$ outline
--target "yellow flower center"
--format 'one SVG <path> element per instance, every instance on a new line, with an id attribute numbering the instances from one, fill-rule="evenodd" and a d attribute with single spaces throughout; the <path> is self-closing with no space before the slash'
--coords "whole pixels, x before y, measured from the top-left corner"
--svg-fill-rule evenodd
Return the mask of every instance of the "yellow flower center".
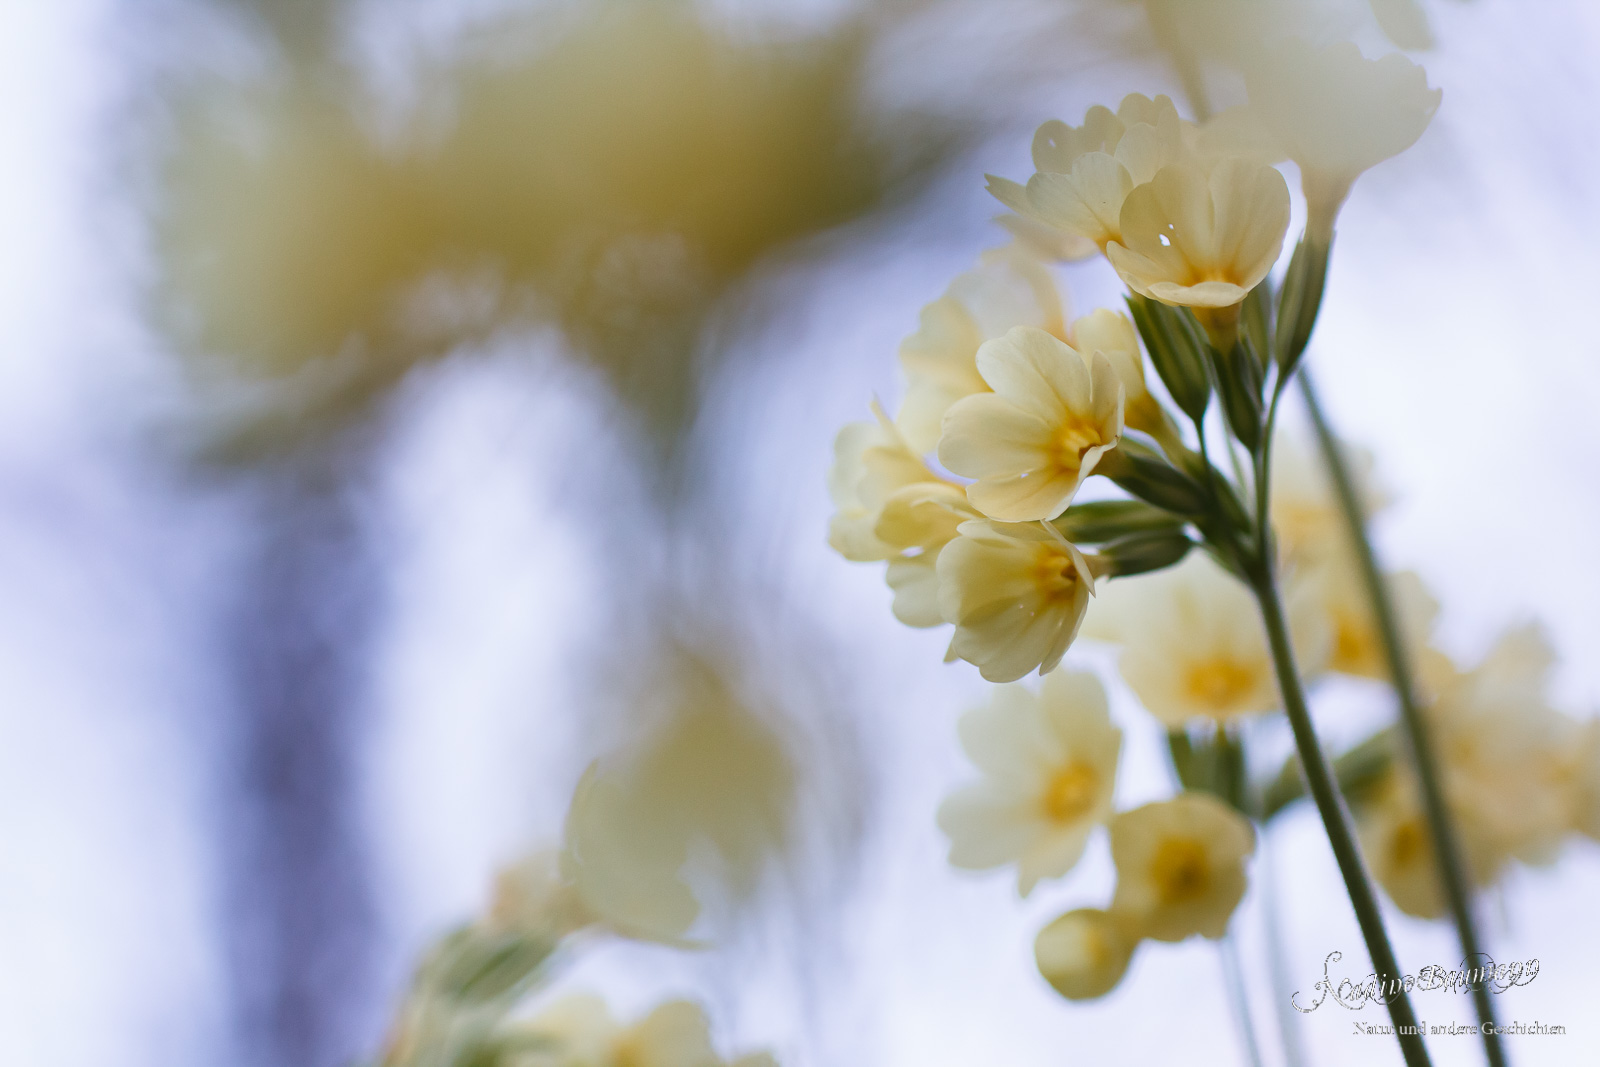
<path id="1" fill-rule="evenodd" d="M 1157 887 L 1162 904 L 1167 907 L 1180 904 L 1202 894 L 1209 880 L 1209 866 L 1206 849 L 1200 842 L 1185 838 L 1170 838 L 1162 842 L 1150 863 L 1150 874 Z"/>
<path id="2" fill-rule="evenodd" d="M 1080 470 L 1084 453 L 1090 449 L 1104 443 L 1098 426 L 1088 420 L 1076 415 L 1066 415 L 1057 429 L 1054 445 L 1054 459 L 1061 469 L 1071 471 Z"/>
<path id="3" fill-rule="evenodd" d="M 1185 676 L 1185 692 L 1194 703 L 1219 715 L 1231 713 L 1257 687 L 1257 672 L 1250 667 L 1225 658 L 1214 658 L 1191 664 Z"/>
<path id="4" fill-rule="evenodd" d="M 1350 612 L 1342 612 L 1335 618 L 1335 633 L 1334 648 L 1331 663 L 1335 669 L 1358 671 L 1373 660 L 1373 651 L 1369 630 L 1364 619 Z"/>
<path id="5" fill-rule="evenodd" d="M 1411 865 L 1422 853 L 1427 844 L 1425 832 L 1416 820 L 1407 820 L 1396 827 L 1389 844 L 1389 860 L 1396 869 L 1402 869 Z"/>
<path id="6" fill-rule="evenodd" d="M 1050 543 L 1039 543 L 1034 569 L 1034 581 L 1039 592 L 1047 597 L 1064 598 L 1072 595 L 1079 580 L 1078 572 L 1070 556 L 1058 546 Z"/>
<path id="7" fill-rule="evenodd" d="M 1043 807 L 1047 817 L 1056 822 L 1065 823 L 1079 819 L 1091 810 L 1095 802 L 1100 776 L 1093 766 L 1081 761 L 1073 761 L 1057 771 L 1051 780 L 1043 796 Z"/>
<path id="8" fill-rule="evenodd" d="M 648 1061 L 645 1050 L 641 1048 L 639 1039 L 633 1035 L 628 1035 L 619 1039 L 612 1051 L 611 1064 L 615 1067 L 640 1067 Z"/>

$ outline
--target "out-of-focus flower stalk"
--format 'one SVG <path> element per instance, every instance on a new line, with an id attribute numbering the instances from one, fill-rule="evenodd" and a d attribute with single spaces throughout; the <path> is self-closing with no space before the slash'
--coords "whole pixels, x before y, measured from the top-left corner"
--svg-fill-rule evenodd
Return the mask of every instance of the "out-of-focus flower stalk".
<path id="1" fill-rule="evenodd" d="M 1396 980 L 1403 974 L 1390 944 L 1370 877 L 1364 867 L 1353 833 L 1351 816 L 1338 789 L 1331 766 L 1315 732 L 1295 658 L 1276 575 L 1268 550 L 1245 562 L 1245 577 L 1260 605 L 1284 703 L 1307 784 L 1320 815 L 1375 970 L 1381 981 Z M 1387 1004 L 1407 1067 L 1421 1067 L 1430 1063 L 1409 998 L 1402 993 Z M 1264 508 L 1258 517 L 1260 545 L 1270 547 L 1270 517 Z M 1258 468 L 1258 479 L 1267 484 L 1265 464 Z M 1262 489 L 1262 499 L 1265 503 L 1268 490 Z"/>
<path id="2" fill-rule="evenodd" d="M 1459 842 L 1445 802 L 1438 769 L 1438 761 L 1417 696 L 1417 689 L 1391 592 L 1370 539 L 1351 473 L 1337 438 L 1322 407 L 1312 380 L 1303 367 L 1300 372 L 1300 388 L 1340 509 L 1346 521 L 1400 710 L 1400 720 L 1414 765 L 1441 878 L 1464 958 L 1476 958 L 1481 952 Z M 1508 1062 L 1496 1031 L 1493 1007 L 1486 982 L 1473 986 L 1474 1006 L 1480 1021 L 1486 1057 L 1491 1067 L 1503 1067 Z"/>
<path id="3" fill-rule="evenodd" d="M 1252 1067 L 1261 1067 L 1263 1062 L 1249 1010 L 1248 997 L 1236 940 L 1232 931 L 1218 943 L 1218 952 L 1230 1001 L 1242 1044 Z"/>
<path id="4" fill-rule="evenodd" d="M 1424 74 L 1403 59 L 1392 58 L 1384 63 L 1386 77 L 1403 81 L 1406 93 L 1393 92 L 1373 104 L 1398 128 L 1388 137 L 1366 130 L 1365 141 L 1353 150 L 1358 160 L 1349 164 L 1333 195 L 1314 195 L 1310 187 L 1306 191 L 1310 212 L 1305 237 L 1295 251 L 1285 283 L 1286 296 L 1276 336 L 1280 378 L 1267 419 L 1266 440 L 1258 458 L 1257 485 L 1263 555 L 1268 554 L 1268 480 L 1273 424 L 1282 383 L 1299 368 L 1300 388 L 1355 548 L 1417 771 L 1442 877 L 1464 954 L 1470 958 L 1478 954 L 1479 946 L 1457 844 L 1438 781 L 1437 764 L 1421 715 L 1393 600 L 1366 531 L 1364 516 L 1351 476 L 1310 379 L 1299 365 L 1320 308 L 1335 217 L 1351 182 L 1363 169 L 1416 141 L 1438 105 L 1438 92 L 1428 90 Z M 1284 697 L 1306 778 L 1335 849 L 1365 934 L 1368 924 L 1335 834 L 1335 820 L 1369 907 L 1373 893 L 1349 834 L 1350 820 L 1324 755 L 1310 760 L 1301 732 L 1314 750 L 1318 746 L 1300 695 L 1298 715 L 1286 684 Z M 1333 108 L 1346 103 L 1334 89 L 1347 89 L 1379 65 L 1365 63 L 1352 45 L 1315 55 L 1316 60 L 1340 69 L 1309 74 L 1291 69 L 1275 71 L 1280 82 L 1300 83 L 1334 99 Z M 1152 9 L 1152 24 L 1159 45 L 1169 54 L 1192 108 L 1203 118 L 1211 111 L 1194 55 L 1184 48 Z M 1504 1067 L 1506 1062 L 1485 985 L 1474 987 L 1474 1001 L 1490 1067 Z M 1282 91 L 1258 95 L 1275 101 L 1280 125 L 1304 125 L 1305 101 L 1281 102 Z M 1271 642 L 1280 666 L 1291 657 L 1279 603 L 1276 612 L 1279 632 Z M 1269 598 L 1257 587 L 1265 615 L 1277 591 Z M 1274 584 L 1271 564 L 1262 569 L 1266 587 Z M 1400 1041 L 1409 1064 L 1413 1054 L 1404 1037 Z M 1377 934 L 1382 935 L 1381 917 L 1371 914 Z M 1332 797 L 1318 795 L 1319 786 L 1332 788 Z M 1303 45 L 1292 59 L 1306 61 Z M 1373 961 L 1381 976 L 1383 968 L 1374 952 Z M 1252 104 L 1259 92 L 1252 84 Z M 1427 1054 L 1415 1040 L 1424 1062 Z M 1305 177 L 1315 179 L 1317 167 Z"/>

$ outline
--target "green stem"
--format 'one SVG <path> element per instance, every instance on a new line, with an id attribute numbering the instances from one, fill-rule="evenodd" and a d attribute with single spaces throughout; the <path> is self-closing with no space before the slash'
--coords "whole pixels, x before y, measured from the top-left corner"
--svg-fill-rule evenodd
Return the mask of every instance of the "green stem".
<path id="1" fill-rule="evenodd" d="M 1320 815 L 1379 981 L 1398 981 L 1403 976 L 1385 930 L 1378 902 L 1355 841 L 1350 818 L 1336 785 L 1332 769 L 1316 735 L 1297 668 L 1272 562 L 1270 542 L 1263 534 L 1264 549 L 1251 559 L 1248 577 L 1262 615 L 1286 713 L 1289 720 L 1307 783 Z M 1400 992 L 1386 1002 L 1407 1067 L 1426 1067 L 1430 1062 L 1407 994 Z"/>
<path id="2" fill-rule="evenodd" d="M 1366 530 L 1365 519 L 1351 473 L 1305 368 L 1300 369 L 1301 392 L 1337 497 L 1349 531 L 1373 613 L 1386 662 L 1399 703 L 1401 723 L 1409 745 L 1436 854 L 1437 863 L 1464 956 L 1473 960 L 1482 955 L 1456 833 L 1447 809 L 1429 730 L 1417 698 L 1417 691 L 1390 590 Z M 1493 1007 L 1486 982 L 1473 987 L 1473 997 L 1488 1062 L 1492 1067 L 1505 1067 L 1508 1061 L 1494 1023 Z"/>

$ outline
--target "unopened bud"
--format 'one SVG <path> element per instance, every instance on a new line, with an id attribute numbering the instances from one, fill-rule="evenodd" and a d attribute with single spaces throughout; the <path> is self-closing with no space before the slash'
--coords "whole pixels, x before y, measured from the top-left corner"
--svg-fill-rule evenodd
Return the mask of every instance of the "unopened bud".
<path id="1" fill-rule="evenodd" d="M 1210 384 L 1205 368 L 1203 334 L 1188 313 L 1138 295 L 1127 297 L 1130 312 L 1158 375 L 1179 408 L 1196 423 L 1202 418 L 1209 402 Z"/>
<path id="2" fill-rule="evenodd" d="M 1155 451 L 1124 437 L 1117 448 L 1101 456 L 1096 472 L 1105 475 L 1134 497 L 1179 516 L 1194 517 L 1205 514 L 1209 508 L 1208 496 L 1202 486 L 1172 466 Z"/>
<path id="3" fill-rule="evenodd" d="M 1194 541 L 1180 530 L 1136 532 L 1107 543 L 1100 549 L 1100 555 L 1109 560 L 1111 576 L 1130 576 L 1164 569 L 1180 562 L 1194 545 Z"/>
<path id="4" fill-rule="evenodd" d="M 1286 274 L 1278 305 L 1275 357 L 1284 376 L 1292 373 L 1303 354 L 1314 329 L 1324 292 L 1331 245 L 1331 234 L 1326 240 L 1308 235 L 1297 244 Z"/>
<path id="5" fill-rule="evenodd" d="M 1040 973 L 1062 996 L 1072 1000 L 1084 1000 L 1100 997 L 1112 990 L 1122 979 L 1139 939 L 1127 930 L 1119 916 L 1100 909 L 1084 908 L 1066 912 L 1041 930 L 1035 941 L 1035 958 Z"/>
<path id="6" fill-rule="evenodd" d="M 1170 512 L 1138 500 L 1105 500 L 1073 505 L 1053 522 L 1067 540 L 1075 544 L 1099 544 L 1143 532 L 1176 532 L 1181 530 L 1184 521 Z"/>

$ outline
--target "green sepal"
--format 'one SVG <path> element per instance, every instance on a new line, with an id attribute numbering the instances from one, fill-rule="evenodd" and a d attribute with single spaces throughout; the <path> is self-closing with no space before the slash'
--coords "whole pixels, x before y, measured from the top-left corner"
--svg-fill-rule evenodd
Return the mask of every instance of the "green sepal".
<path id="1" fill-rule="evenodd" d="M 1298 243 L 1291 259 L 1279 298 L 1274 354 L 1283 376 L 1292 373 L 1306 349 L 1315 326 L 1324 294 L 1331 244 L 1306 237 Z"/>
<path id="2" fill-rule="evenodd" d="M 1196 543 L 1179 529 L 1170 529 L 1165 531 L 1153 530 L 1130 534 L 1104 544 L 1098 554 L 1110 562 L 1110 576 L 1122 577 L 1146 573 L 1164 569 L 1179 563 Z"/>
<path id="3" fill-rule="evenodd" d="M 1154 367 L 1174 402 L 1192 421 L 1200 422 L 1209 403 L 1210 383 L 1205 369 L 1203 339 L 1197 324 L 1185 321 L 1184 314 L 1156 301 L 1132 293 L 1127 299 L 1129 310 Z"/>
<path id="4" fill-rule="evenodd" d="M 1250 291 L 1243 303 L 1240 321 L 1241 331 L 1249 339 L 1254 351 L 1264 357 L 1269 357 L 1273 351 L 1272 342 L 1272 320 L 1273 294 L 1270 278 L 1265 279 Z"/>
<path id="5" fill-rule="evenodd" d="M 1264 406 L 1262 399 L 1263 370 L 1246 332 L 1241 332 L 1236 342 L 1225 355 L 1207 345 L 1208 355 L 1212 363 L 1228 424 L 1233 434 L 1253 455 L 1261 445 Z"/>
<path id="6" fill-rule="evenodd" d="M 1180 729 L 1168 730 L 1169 754 L 1180 782 L 1186 790 L 1208 793 L 1219 798 L 1243 814 L 1250 816 L 1245 757 L 1242 742 L 1235 732 L 1223 726 L 1212 729 L 1197 729 L 1193 732 Z"/>
<path id="7" fill-rule="evenodd" d="M 1159 453 L 1125 436 L 1117 448 L 1103 456 L 1096 471 L 1108 477 L 1132 496 L 1179 516 L 1197 517 L 1206 513 L 1210 508 L 1208 495 L 1200 484 L 1168 463 Z"/>
<path id="8" fill-rule="evenodd" d="M 1073 505 L 1053 522 L 1067 540 L 1075 544 L 1099 544 L 1142 532 L 1180 532 L 1184 521 L 1168 511 L 1137 500 L 1106 500 Z"/>

